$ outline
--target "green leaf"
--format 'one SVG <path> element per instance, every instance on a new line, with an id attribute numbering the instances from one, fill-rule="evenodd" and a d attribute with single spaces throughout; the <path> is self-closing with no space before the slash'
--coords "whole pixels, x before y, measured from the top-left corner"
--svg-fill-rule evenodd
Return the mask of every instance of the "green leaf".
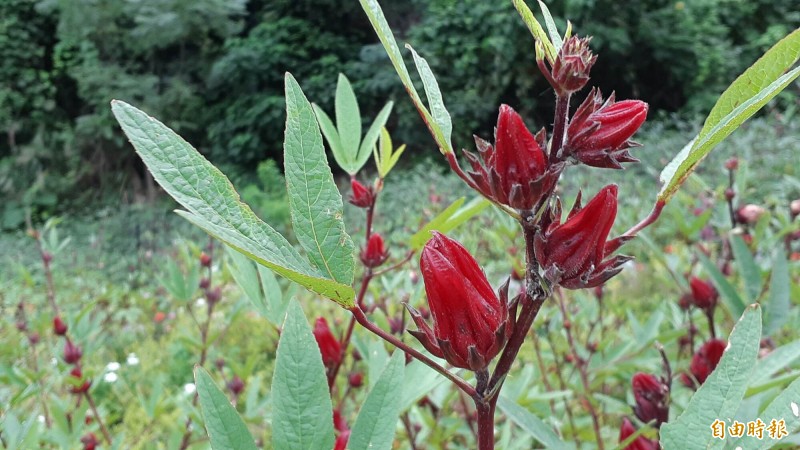
<path id="1" fill-rule="evenodd" d="M 348 159 L 349 154 L 345 152 L 338 131 L 329 116 L 316 104 L 312 104 L 316 117 L 323 135 L 328 143 L 330 149 L 338 166 L 350 174 L 355 173 L 355 171 L 351 172 L 354 163 Z"/>
<path id="2" fill-rule="evenodd" d="M 800 397 L 800 378 L 793 382 L 774 399 L 758 417 L 769 427 L 772 420 L 780 421 L 784 419 L 787 433 L 790 435 L 796 432 L 800 429 L 800 404 L 797 402 Z M 764 439 L 760 440 L 755 436 L 744 436 L 730 443 L 732 448 L 738 448 L 750 450 L 763 450 L 771 448 L 781 441 L 778 439 L 772 439 L 765 433 Z"/>
<path id="3" fill-rule="evenodd" d="M 544 18 L 546 27 L 551 40 L 553 45 L 557 51 L 561 49 L 563 45 L 563 42 L 550 12 L 545 3 L 540 0 L 538 2 Z"/>
<path id="4" fill-rule="evenodd" d="M 732 250 L 745 284 L 745 288 L 750 302 L 754 302 L 757 300 L 762 288 L 762 281 L 759 267 L 757 265 L 752 254 L 741 237 L 737 235 L 732 235 L 730 241 Z"/>
<path id="5" fill-rule="evenodd" d="M 529 30 L 533 36 L 535 40 L 541 42 L 544 48 L 547 58 L 550 63 L 554 62 L 557 55 L 558 51 L 550 40 L 542 27 L 536 19 L 534 15 L 524 0 L 511 0 Z"/>
<path id="6" fill-rule="evenodd" d="M 778 331 L 786 322 L 789 316 L 790 304 L 791 282 L 786 254 L 783 249 L 778 248 L 775 255 L 773 263 L 770 283 L 769 294 L 765 308 L 765 335 L 770 335 Z"/>
<path id="7" fill-rule="evenodd" d="M 663 425 L 661 429 L 661 443 L 664 448 L 679 448 L 688 450 L 699 449 L 721 448 L 725 442 L 712 436 L 710 426 L 716 420 L 731 421 L 736 413 L 745 393 L 750 375 L 757 359 L 761 336 L 761 309 L 756 303 L 748 307 L 743 315 L 732 331 L 725 351 L 717 367 L 693 396 L 684 412 L 676 419 Z"/>
<path id="8" fill-rule="evenodd" d="M 776 44 L 732 83 L 720 97 L 708 117 L 698 136 L 669 163 L 660 176 L 663 185 L 658 197 L 658 201 L 667 202 L 685 180 L 696 168 L 702 160 L 712 149 L 800 75 L 800 67 L 785 73 L 800 58 L 800 29 L 797 29 Z"/>
<path id="9" fill-rule="evenodd" d="M 350 450 L 384 449 L 388 450 L 392 448 L 393 439 L 402 401 L 402 390 L 398 388 L 403 382 L 405 356 L 403 352 L 396 350 L 389 361 L 380 377 L 368 395 L 361 409 L 354 425 L 347 445 Z"/>
<path id="10" fill-rule="evenodd" d="M 346 308 L 352 306 L 355 293 L 350 286 L 328 279 L 308 263 L 283 236 L 259 219 L 246 204 L 242 203 L 232 185 L 224 175 L 178 135 L 160 122 L 132 106 L 115 99 L 112 103 L 112 111 L 136 150 L 158 183 L 180 204 L 188 210 L 176 212 L 215 237 L 254 260 L 274 270 L 279 274 L 319 294 L 336 301 Z"/>
<path id="11" fill-rule="evenodd" d="M 346 285 L 352 284 L 354 267 L 354 244 L 344 228 L 342 198 L 336 186 L 323 149 L 321 135 L 311 106 L 294 78 L 287 72 L 286 86 L 287 117 L 284 150 L 285 173 L 294 232 L 314 265 L 331 279 Z"/>
<path id="12" fill-rule="evenodd" d="M 344 75 L 340 73 L 338 78 L 335 99 L 335 111 L 337 127 L 344 151 L 348 156 L 348 160 L 355 161 L 357 155 L 359 150 L 361 139 L 361 119 L 359 107 L 355 94 L 349 81 Z"/>
<path id="13" fill-rule="evenodd" d="M 800 357 L 800 339 L 777 348 L 771 352 L 766 356 L 758 361 L 751 376 L 750 385 L 757 385 L 765 382 L 778 372 L 787 368 L 796 360 Z"/>
<path id="14" fill-rule="evenodd" d="M 261 265 L 257 265 L 258 273 L 261 281 L 264 299 L 267 309 L 268 314 L 266 318 L 272 322 L 276 327 L 280 327 L 284 320 L 289 303 L 290 297 L 284 295 L 272 270 Z"/>
<path id="15" fill-rule="evenodd" d="M 733 317 L 741 316 L 745 309 L 745 304 L 735 288 L 725 277 L 716 266 L 713 262 L 709 260 L 707 256 L 701 252 L 697 252 L 698 259 L 705 270 L 708 273 L 717 289 L 721 294 L 722 303 L 725 305 Z"/>
<path id="16" fill-rule="evenodd" d="M 247 427 L 227 397 L 217 386 L 204 368 L 196 365 L 195 372 L 195 383 L 204 419 L 206 429 L 208 433 L 212 450 L 240 450 L 257 449 L 253 439 Z"/>
<path id="17" fill-rule="evenodd" d="M 515 402 L 501 395 L 498 399 L 497 406 L 516 424 L 532 436 L 546 448 L 555 449 L 571 448 L 566 443 L 561 440 L 551 427 L 546 424 L 536 416 Z"/>
<path id="18" fill-rule="evenodd" d="M 369 158 L 372 153 L 381 132 L 387 121 L 393 106 L 393 102 L 389 101 L 378 114 L 364 137 L 356 159 L 356 163 L 357 171 L 361 169 Z"/>
<path id="19" fill-rule="evenodd" d="M 401 411 L 405 411 L 412 406 L 429 393 L 440 384 L 448 380 L 440 374 L 423 363 L 415 359 L 405 367 L 404 371 L 405 375 L 401 396 L 402 400 Z"/>
<path id="20" fill-rule="evenodd" d="M 407 43 L 406 48 L 410 50 L 418 72 L 422 81 L 432 116 L 441 131 L 444 141 L 449 149 L 451 149 L 452 122 L 451 117 L 444 104 L 441 92 L 436 79 L 427 61 L 422 57 Z"/>
<path id="21" fill-rule="evenodd" d="M 381 178 L 385 178 L 397 162 L 407 146 L 405 144 L 401 145 L 396 151 L 393 150 L 393 146 L 390 134 L 385 128 L 381 128 L 379 144 L 374 150 L 374 156 L 379 175 Z"/>
<path id="22" fill-rule="evenodd" d="M 231 262 L 229 269 L 234 280 L 242 290 L 257 312 L 263 317 L 267 318 L 269 312 L 261 291 L 261 286 L 255 264 L 242 254 L 227 246 L 226 250 Z"/>
<path id="23" fill-rule="evenodd" d="M 359 0 L 361 5 L 386 51 L 401 81 L 422 118 L 430 133 L 436 142 L 442 154 L 449 154 L 453 151 L 448 140 L 444 140 L 444 135 L 438 124 L 433 118 L 421 99 L 412 82 L 393 34 L 388 24 L 377 0 Z"/>
<path id="24" fill-rule="evenodd" d="M 417 250 L 421 249 L 430 238 L 430 232 L 434 230 L 444 233 L 451 231 L 479 213 L 491 204 L 489 201 L 482 197 L 476 197 L 464 206 L 465 198 L 461 197 L 455 201 L 443 211 L 436 216 L 421 229 L 410 238 L 410 244 L 412 249 Z"/>
<path id="25" fill-rule="evenodd" d="M 272 427 L 272 448 L 281 449 L 307 449 L 311 450 L 332 448 L 334 441 L 332 406 L 322 359 L 320 352 L 304 313 L 297 301 L 291 301 L 278 345 L 275 370 L 272 385 L 273 418 Z"/>

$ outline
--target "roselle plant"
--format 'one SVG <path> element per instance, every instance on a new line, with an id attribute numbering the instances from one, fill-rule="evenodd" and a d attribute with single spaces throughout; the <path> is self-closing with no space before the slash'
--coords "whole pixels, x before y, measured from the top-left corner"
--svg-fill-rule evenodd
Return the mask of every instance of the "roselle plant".
<path id="1" fill-rule="evenodd" d="M 256 272 L 241 255 L 257 262 L 257 280 L 272 271 L 341 306 L 351 314 L 349 323 L 335 325 L 321 316 L 312 330 L 299 304 L 253 303 L 281 332 L 272 387 L 272 448 L 390 448 L 404 402 L 397 389 L 414 359 L 428 366 L 454 385 L 475 407 L 476 448 L 487 450 L 495 447 L 494 423 L 501 391 L 524 343 L 545 302 L 558 301 L 571 350 L 565 360 L 576 365 L 587 388 L 587 367 L 576 348 L 563 296 L 565 290 L 597 289 L 620 272 L 631 258 L 619 253 L 621 247 L 658 219 L 665 205 L 713 147 L 800 75 L 800 67 L 789 71 L 799 57 L 800 29 L 779 42 L 724 92 L 697 137 L 678 153 L 661 174 L 662 187 L 649 214 L 623 234 L 611 233 L 617 214 L 628 196 L 613 183 L 616 170 L 636 161 L 632 137 L 646 119 L 648 104 L 637 100 L 618 100 L 591 87 L 591 69 L 598 57 L 590 50 L 590 37 L 573 36 L 571 24 L 562 37 L 543 3 L 544 29 L 522 0 L 512 0 L 534 38 L 531 54 L 554 92 L 555 112 L 551 129 L 536 130 L 508 105 L 500 105 L 494 138 L 475 138 L 475 151 L 465 150 L 462 161 L 451 146 L 452 122 L 436 80 L 426 60 L 407 45 L 424 87 L 427 106 L 416 90 L 399 48 L 376 0 L 361 0 L 361 4 L 421 117 L 451 169 L 474 191 L 517 223 L 516 233 L 524 238 L 524 267 L 518 290 L 491 285 L 471 251 L 445 234 L 482 209 L 476 204 L 458 214 L 451 207 L 410 239 L 410 250 L 403 256 L 386 244 L 374 219 L 385 181 L 404 148 L 394 149 L 388 131 L 383 128 L 392 105 L 388 103 L 362 139 L 358 104 L 346 78 L 339 78 L 336 100 L 336 125 L 320 108 L 312 106 L 291 74 L 285 76 L 287 118 L 284 147 L 285 174 L 294 233 L 302 252 L 244 205 L 225 176 L 169 128 L 125 102 L 112 101 L 112 111 L 157 182 L 185 208 L 177 213 L 228 245 L 251 277 Z M 711 434 L 693 429 L 707 426 L 709 412 L 723 418 L 733 413 L 741 400 L 761 333 L 761 309 L 743 303 L 731 312 L 742 316 L 728 343 L 738 355 L 707 350 L 690 371 L 696 380 L 704 382 L 683 414 L 671 423 L 668 418 L 671 371 L 661 378 L 644 374 L 633 379 L 637 418 L 661 423 L 661 446 L 682 449 L 684 441 L 707 442 Z M 403 266 L 421 248 L 420 265 L 430 314 L 408 305 L 419 347 L 374 323 L 367 295 L 372 281 Z M 354 424 L 345 423 L 331 398 L 346 398 L 336 384 L 356 323 L 401 351 L 394 353 L 372 385 Z M 255 443 L 225 395 L 221 393 L 204 368 L 196 368 L 197 393 L 213 449 L 255 449 Z M 350 175 L 351 203 L 364 210 L 364 235 L 360 245 L 345 231 L 342 199 L 325 156 L 323 134 L 339 166 Z M 591 167 L 609 183 L 583 205 L 582 196 L 561 199 L 558 184 L 563 174 L 579 163 Z M 620 434 L 623 445 L 657 446 L 626 420 Z M 372 153 L 379 175 L 372 183 L 364 180 L 361 170 Z M 584 398 L 592 416 L 597 448 L 605 447 L 591 399 Z M 692 290 L 713 316 L 712 300 L 697 285 Z M 347 375 L 349 388 L 361 387 L 353 373 Z M 729 394 L 723 399 L 714 396 L 722 386 Z M 406 415 L 403 421 L 411 437 L 414 433 Z M 542 442 L 559 439 L 549 431 Z M 264 300 L 264 292 L 249 296 Z M 799 390 L 796 382 L 786 392 Z"/>

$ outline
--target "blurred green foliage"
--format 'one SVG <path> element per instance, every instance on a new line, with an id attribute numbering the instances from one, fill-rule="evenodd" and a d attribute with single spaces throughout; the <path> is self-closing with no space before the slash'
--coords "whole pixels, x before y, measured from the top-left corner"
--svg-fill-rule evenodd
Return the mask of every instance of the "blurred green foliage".
<path id="1" fill-rule="evenodd" d="M 252 179 L 260 161 L 281 158 L 284 123 L 283 73 L 291 70 L 313 102 L 330 111 L 338 72 L 345 73 L 352 81 L 364 117 L 373 117 L 388 99 L 397 102 L 388 127 L 398 143 L 408 143 L 411 155 L 426 155 L 433 146 L 357 2 L 325 0 L 165 0 L 142 2 L 107 0 L 7 0 L 0 4 L 0 213 L 0 230 L 20 227 L 29 208 L 38 219 L 97 201 L 135 201 L 154 196 L 155 187 L 114 123 L 108 105 L 112 97 L 131 103 L 162 119 L 219 165 L 234 166 Z M 592 46 L 600 57 L 592 75 L 604 92 L 617 90 L 619 98 L 637 97 L 651 103 L 651 117 L 676 112 L 689 117 L 705 112 L 725 86 L 775 41 L 800 25 L 798 2 L 719 0 L 616 2 L 608 0 L 555 0 L 547 3 L 562 28 L 568 17 L 576 26 L 576 33 L 594 35 Z M 475 0 L 404 0 L 384 4 L 386 15 L 401 42 L 410 42 L 428 60 L 441 85 L 445 102 L 453 117 L 456 147 L 469 147 L 472 133 L 490 137 L 499 103 L 509 103 L 522 113 L 533 130 L 549 122 L 552 102 L 546 84 L 535 67 L 532 42 L 510 3 Z"/>

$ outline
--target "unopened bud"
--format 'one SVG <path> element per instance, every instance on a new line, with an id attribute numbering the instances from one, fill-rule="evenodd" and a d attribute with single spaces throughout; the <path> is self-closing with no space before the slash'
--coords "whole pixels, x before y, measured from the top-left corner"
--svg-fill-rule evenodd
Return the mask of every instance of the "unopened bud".
<path id="1" fill-rule="evenodd" d="M 725 168 L 730 171 L 733 171 L 738 169 L 739 162 L 737 157 L 732 157 L 725 162 L 724 165 Z"/>
<path id="2" fill-rule="evenodd" d="M 363 384 L 363 374 L 359 372 L 353 372 L 355 373 L 351 373 L 348 377 L 348 381 L 351 387 L 356 388 L 360 388 Z"/>
<path id="3" fill-rule="evenodd" d="M 244 382 L 238 375 L 234 375 L 234 377 L 227 383 L 227 387 L 236 397 L 243 391 L 245 386 Z"/>
<path id="4" fill-rule="evenodd" d="M 371 188 L 368 188 L 354 178 L 351 181 L 352 194 L 349 200 L 350 203 L 360 208 L 368 208 L 373 205 L 375 194 Z"/>
<path id="5" fill-rule="evenodd" d="M 79 362 L 82 356 L 82 351 L 80 347 L 74 344 L 68 340 L 65 344 L 63 355 L 64 361 L 69 364 L 75 364 Z"/>
<path id="6" fill-rule="evenodd" d="M 206 292 L 206 298 L 209 304 L 214 304 L 218 302 L 221 298 L 221 287 L 217 286 L 217 287 L 213 289 Z"/>
<path id="7" fill-rule="evenodd" d="M 52 254 L 46 251 L 43 251 L 41 255 L 42 259 L 44 263 L 49 265 L 53 258 Z"/>
<path id="8" fill-rule="evenodd" d="M 60 316 L 56 316 L 53 321 L 53 330 L 56 335 L 63 336 L 67 333 L 68 327 L 66 323 L 62 320 Z"/>
<path id="9" fill-rule="evenodd" d="M 790 210 L 792 217 L 793 218 L 797 217 L 800 213 L 800 199 L 798 199 L 790 202 Z"/>
<path id="10" fill-rule="evenodd" d="M 563 322 L 563 327 L 566 329 L 571 329 L 571 322 L 569 319 L 565 319 Z"/>
<path id="11" fill-rule="evenodd" d="M 727 188 L 724 193 L 726 200 L 729 201 L 733 200 L 735 196 L 735 191 L 731 188 Z"/>
<path id="12" fill-rule="evenodd" d="M 85 434 L 80 440 L 83 445 L 83 450 L 95 450 L 99 444 L 96 436 L 92 433 Z"/>
<path id="13" fill-rule="evenodd" d="M 40 341 L 40 337 L 39 333 L 35 332 L 31 332 L 33 333 L 28 334 L 28 339 L 31 345 L 37 345 Z"/>
<path id="14" fill-rule="evenodd" d="M 18 331 L 23 332 L 27 331 L 28 327 L 26 322 L 19 320 L 21 321 L 17 321 L 15 325 Z"/>
<path id="15" fill-rule="evenodd" d="M 212 262 L 212 260 L 211 256 L 204 252 L 202 252 L 200 256 L 200 262 L 201 266 L 206 267 L 210 267 Z"/>
<path id="16" fill-rule="evenodd" d="M 215 360 L 215 365 L 217 369 L 218 370 L 222 370 L 225 364 L 225 360 L 223 358 L 219 358 Z"/>
<path id="17" fill-rule="evenodd" d="M 202 279 L 201 277 L 199 284 L 199 288 L 205 290 L 209 288 L 210 286 L 210 279 L 205 277 L 203 277 Z"/>
<path id="18" fill-rule="evenodd" d="M 763 207 L 753 204 L 748 204 L 743 206 L 737 210 L 736 215 L 737 221 L 743 224 L 747 224 L 751 225 L 755 224 L 766 211 Z"/>

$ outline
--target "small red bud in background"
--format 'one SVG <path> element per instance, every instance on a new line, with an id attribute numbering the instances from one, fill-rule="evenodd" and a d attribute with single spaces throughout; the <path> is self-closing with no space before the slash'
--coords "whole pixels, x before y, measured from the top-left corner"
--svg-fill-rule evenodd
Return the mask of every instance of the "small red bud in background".
<path id="1" fill-rule="evenodd" d="M 373 233 L 369 238 L 366 248 L 361 251 L 360 258 L 364 265 L 369 268 L 374 268 L 379 266 L 385 262 L 389 256 L 388 252 L 385 248 L 384 240 L 379 233 Z"/>
<path id="2" fill-rule="evenodd" d="M 210 287 L 210 279 L 205 277 L 204 277 L 200 279 L 199 285 L 200 289 L 206 290 L 207 289 Z"/>
<path id="3" fill-rule="evenodd" d="M 63 336 L 67 333 L 68 327 L 66 323 L 62 320 L 60 316 L 56 316 L 53 321 L 53 330 L 56 335 Z"/>
<path id="4" fill-rule="evenodd" d="M 679 306 L 682 310 L 689 310 L 693 303 L 693 298 L 691 294 L 690 293 L 686 293 L 681 296 L 678 302 Z"/>
<path id="5" fill-rule="evenodd" d="M 202 267 L 209 267 L 211 266 L 212 260 L 211 256 L 204 252 L 202 252 L 199 259 Z"/>
<path id="6" fill-rule="evenodd" d="M 160 311 L 156 312 L 153 319 L 155 323 L 159 324 L 163 322 L 165 320 L 166 316 L 167 315 L 163 312 Z"/>
<path id="7" fill-rule="evenodd" d="M 571 364 L 572 364 L 575 362 L 575 358 L 573 354 L 572 353 L 568 353 L 570 354 L 565 355 L 565 361 Z"/>
<path id="8" fill-rule="evenodd" d="M 727 188 L 724 193 L 726 200 L 729 201 L 733 200 L 735 197 L 735 191 L 731 188 Z"/>
<path id="9" fill-rule="evenodd" d="M 571 322 L 569 319 L 565 319 L 563 322 L 563 327 L 566 329 L 571 329 Z"/>
<path id="10" fill-rule="evenodd" d="M 243 392 L 245 385 L 244 381 L 237 375 L 234 375 L 232 379 L 227 383 L 227 387 L 231 393 L 237 396 Z"/>
<path id="11" fill-rule="evenodd" d="M 85 417 L 84 422 L 85 425 L 90 425 L 94 420 L 93 416 L 87 414 Z"/>
<path id="12" fill-rule="evenodd" d="M 721 269 L 722 274 L 726 276 L 731 276 L 732 272 L 732 266 L 730 262 L 731 261 L 725 261 Z"/>
<path id="13" fill-rule="evenodd" d="M 737 157 L 733 157 L 729 159 L 724 163 L 725 170 L 726 169 L 732 171 L 737 170 L 739 165 L 739 161 Z"/>
<path id="14" fill-rule="evenodd" d="M 74 380 L 74 385 L 70 388 L 70 392 L 74 394 L 82 394 L 88 391 L 91 384 L 89 380 L 84 380 L 81 369 L 76 366 L 70 371 L 70 375 Z"/>
<path id="15" fill-rule="evenodd" d="M 365 186 L 353 178 L 351 181 L 351 186 L 352 194 L 349 200 L 350 203 L 360 208 L 368 208 L 372 206 L 374 201 L 375 195 L 371 188 Z"/>
<path id="16" fill-rule="evenodd" d="M 692 301 L 694 305 L 701 309 L 708 310 L 713 309 L 716 305 L 719 294 L 713 285 L 709 282 L 693 276 L 690 279 L 690 285 Z"/>
<path id="17" fill-rule="evenodd" d="M 800 215 L 800 199 L 797 199 L 790 202 L 790 212 L 793 219 Z"/>
<path id="18" fill-rule="evenodd" d="M 69 364 L 75 364 L 79 362 L 82 356 L 82 351 L 80 347 L 74 344 L 70 341 L 66 341 L 63 354 L 64 361 Z"/>
<path id="19" fill-rule="evenodd" d="M 222 370 L 225 365 L 225 361 L 223 358 L 219 358 L 215 360 L 215 366 L 217 369 L 218 370 Z"/>
<path id="20" fill-rule="evenodd" d="M 321 353 L 323 362 L 326 367 L 332 367 L 341 362 L 343 355 L 343 351 L 340 343 L 332 333 L 325 318 L 319 317 L 316 321 L 313 333 Z"/>
<path id="21" fill-rule="evenodd" d="M 52 254 L 46 251 L 43 251 L 41 255 L 43 261 L 47 266 L 51 262 L 53 258 Z"/>
<path id="22" fill-rule="evenodd" d="M 80 440 L 83 445 L 83 450 L 96 450 L 99 443 L 96 436 L 92 433 L 87 433 L 89 434 L 84 435 Z"/>
<path id="23" fill-rule="evenodd" d="M 354 372 L 349 375 L 348 378 L 349 385 L 354 388 L 358 388 L 362 386 L 363 384 L 363 374 L 359 372 Z"/>
<path id="24" fill-rule="evenodd" d="M 206 298 L 209 304 L 214 304 L 220 301 L 221 297 L 221 288 L 222 287 L 218 286 L 217 287 L 211 290 L 207 290 L 206 293 Z"/>
<path id="25" fill-rule="evenodd" d="M 622 450 L 657 450 L 660 448 L 658 442 L 649 439 L 642 435 L 641 435 L 636 438 L 627 446 Z M 629 419 L 625 416 L 620 431 L 619 438 L 619 442 L 623 442 L 631 436 L 636 433 L 636 429 Z"/>
<path id="26" fill-rule="evenodd" d="M 719 339 L 712 339 L 701 346 L 693 356 L 690 366 L 690 371 L 695 380 L 702 385 L 717 366 L 723 354 L 726 347 L 726 342 Z M 682 374 L 681 381 L 688 387 L 696 388 L 694 380 L 686 374 Z"/>
<path id="27" fill-rule="evenodd" d="M 595 353 L 598 349 L 598 343 L 595 341 L 593 341 L 587 344 L 587 349 L 590 351 L 588 352 Z"/>
<path id="28" fill-rule="evenodd" d="M 31 345 L 37 345 L 40 341 L 40 337 L 39 333 L 35 332 L 31 332 L 33 333 L 28 334 L 28 339 Z"/>
<path id="29" fill-rule="evenodd" d="M 416 285 L 419 281 L 419 276 L 416 271 L 412 270 L 410 270 L 409 273 L 409 278 L 412 284 L 412 285 Z"/>
<path id="30" fill-rule="evenodd" d="M 27 331 L 28 327 L 26 322 L 22 321 L 17 321 L 15 325 L 18 331 L 23 332 Z"/>
<path id="31" fill-rule="evenodd" d="M 390 332 L 393 334 L 402 334 L 404 330 L 404 326 L 403 321 L 400 317 L 389 317 L 388 320 L 390 328 Z"/>
<path id="32" fill-rule="evenodd" d="M 739 208 L 736 212 L 736 218 L 738 222 L 742 224 L 751 225 L 755 224 L 766 211 L 763 207 L 753 204 L 748 204 Z"/>

